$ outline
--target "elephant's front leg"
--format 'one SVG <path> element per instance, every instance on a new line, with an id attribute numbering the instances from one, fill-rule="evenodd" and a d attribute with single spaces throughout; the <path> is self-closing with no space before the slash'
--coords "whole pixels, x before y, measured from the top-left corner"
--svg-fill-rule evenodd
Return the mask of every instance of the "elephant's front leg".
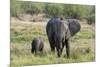
<path id="1" fill-rule="evenodd" d="M 61 50 L 61 54 L 62 54 L 64 46 L 66 45 L 64 44 L 66 43 L 62 42 Z"/>
<path id="2" fill-rule="evenodd" d="M 66 52 L 68 59 L 70 56 L 70 48 L 68 40 L 69 41 L 68 39 L 65 40 L 66 46 Z"/>

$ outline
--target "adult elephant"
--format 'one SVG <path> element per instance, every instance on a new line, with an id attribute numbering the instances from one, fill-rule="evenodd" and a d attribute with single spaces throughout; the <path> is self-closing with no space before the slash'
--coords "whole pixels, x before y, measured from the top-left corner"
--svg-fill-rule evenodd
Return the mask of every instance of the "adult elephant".
<path id="1" fill-rule="evenodd" d="M 70 54 L 69 47 L 69 43 L 68 42 L 70 37 L 75 35 L 80 29 L 80 25 L 78 20 L 74 19 L 70 19 L 64 20 L 57 18 L 53 18 L 49 20 L 47 24 L 46 29 L 47 34 L 51 49 L 51 51 L 55 52 L 55 48 L 56 48 L 58 57 L 60 57 L 62 53 L 62 51 L 64 47 L 65 45 L 66 47 L 66 53 L 68 58 L 69 56 L 69 52 Z"/>

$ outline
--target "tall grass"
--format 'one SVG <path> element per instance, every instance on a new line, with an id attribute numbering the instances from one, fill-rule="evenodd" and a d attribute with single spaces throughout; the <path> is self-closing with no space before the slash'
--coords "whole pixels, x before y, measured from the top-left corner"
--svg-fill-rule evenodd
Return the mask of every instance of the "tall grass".
<path id="1" fill-rule="evenodd" d="M 86 24 L 82 24 L 82 28 L 80 32 L 75 35 L 75 36 L 70 39 L 70 52 L 71 56 L 70 58 L 66 58 L 65 54 L 66 54 L 65 48 L 64 47 L 63 53 L 61 57 L 62 58 L 57 58 L 57 55 L 55 51 L 55 53 L 51 53 L 49 44 L 45 29 L 46 25 L 45 21 L 44 23 L 37 22 L 37 23 L 28 22 L 24 23 L 23 23 L 15 21 L 16 22 L 11 22 L 11 59 L 10 57 L 11 61 L 11 67 L 18 67 L 26 65 L 30 65 L 45 64 L 56 64 L 61 63 L 59 64 L 64 63 L 73 63 L 84 62 L 88 62 L 95 61 L 95 30 L 93 30 L 93 26 L 90 26 Z M 44 42 L 45 42 L 44 46 L 44 50 L 42 55 L 38 55 L 36 56 L 33 54 L 31 54 L 31 43 L 34 38 L 37 38 L 35 37 L 39 37 L 43 38 Z"/>

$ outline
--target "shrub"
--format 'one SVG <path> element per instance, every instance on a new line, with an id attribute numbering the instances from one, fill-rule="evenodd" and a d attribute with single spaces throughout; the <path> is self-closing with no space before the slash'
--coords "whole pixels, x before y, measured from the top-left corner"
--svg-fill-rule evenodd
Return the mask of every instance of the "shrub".
<path id="1" fill-rule="evenodd" d="M 94 15 L 87 16 L 86 19 L 88 24 L 92 24 L 95 23 L 95 15 L 93 14 Z"/>
<path id="2" fill-rule="evenodd" d="M 65 18 L 73 18 L 80 19 L 84 16 L 86 15 L 86 11 L 87 11 L 85 6 L 79 5 L 64 5 L 64 13 L 63 13 Z"/>
<path id="3" fill-rule="evenodd" d="M 44 13 L 45 13 L 47 17 L 61 17 L 63 12 L 63 5 L 59 4 L 60 5 L 56 4 L 46 4 L 44 11 Z"/>
<path id="4" fill-rule="evenodd" d="M 30 15 L 36 14 L 43 13 L 44 5 L 45 4 L 41 3 L 27 2 L 22 1 L 20 2 L 21 1 L 11 0 L 11 9 L 10 7 L 11 11 L 11 16 L 15 16 L 15 17 L 21 14 L 32 14 Z"/>
<path id="5" fill-rule="evenodd" d="M 86 20 L 88 21 L 88 25 L 89 24 L 95 23 L 95 6 L 89 6 L 88 15 L 87 13 Z"/>
<path id="6" fill-rule="evenodd" d="M 37 3 L 29 2 L 22 2 L 21 7 L 24 11 L 24 13 L 33 14 L 31 15 L 36 14 L 38 14 L 43 12 L 43 7 L 45 6 L 41 3 Z"/>
<path id="7" fill-rule="evenodd" d="M 22 10 L 21 11 L 20 4 L 20 3 L 15 0 L 11 0 L 11 5 L 10 9 L 11 13 L 11 16 L 15 16 L 15 17 L 19 15 L 17 14 L 20 14 Z"/>

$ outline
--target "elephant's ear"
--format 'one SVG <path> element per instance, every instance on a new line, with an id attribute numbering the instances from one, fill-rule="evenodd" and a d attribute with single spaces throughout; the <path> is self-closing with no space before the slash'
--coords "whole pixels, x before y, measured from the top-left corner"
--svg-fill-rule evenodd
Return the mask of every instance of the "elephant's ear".
<path id="1" fill-rule="evenodd" d="M 69 19 L 68 22 L 69 22 L 68 25 L 70 32 L 71 36 L 73 36 L 78 32 L 80 31 L 80 24 L 78 20 L 74 19 Z"/>

